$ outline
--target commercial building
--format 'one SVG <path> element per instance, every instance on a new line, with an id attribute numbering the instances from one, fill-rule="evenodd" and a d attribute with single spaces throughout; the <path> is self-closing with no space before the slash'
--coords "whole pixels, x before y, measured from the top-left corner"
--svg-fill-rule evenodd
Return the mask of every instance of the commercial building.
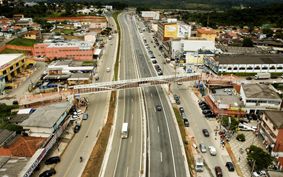
<path id="1" fill-rule="evenodd" d="M 89 60 L 93 59 L 94 47 L 94 41 L 78 41 L 74 42 L 68 41 L 70 42 L 62 43 L 64 42 L 59 43 L 35 44 L 34 47 L 33 53 L 35 56 L 40 55 L 44 55 L 46 56 L 45 60 L 52 60 L 56 57 L 57 58 L 70 58 L 76 60 Z"/>
<path id="2" fill-rule="evenodd" d="M 33 19 L 31 18 L 22 18 L 18 20 L 15 25 L 23 28 L 28 27 L 30 27 L 33 23 Z"/>
<path id="3" fill-rule="evenodd" d="M 205 28 L 199 28 L 201 29 L 197 29 L 197 33 L 196 37 L 200 37 L 205 38 L 208 40 L 215 42 L 216 32 L 214 30 Z"/>
<path id="4" fill-rule="evenodd" d="M 283 72 L 283 57 L 279 55 L 221 55 L 216 57 L 204 56 L 204 62 L 206 66 L 207 66 L 216 73 L 218 74 L 223 73 L 249 73 L 268 72 L 279 73 Z"/>
<path id="5" fill-rule="evenodd" d="M 176 37 L 181 38 L 190 37 L 191 35 L 191 26 L 182 22 L 175 21 L 171 22 L 165 21 L 160 21 L 158 22 L 157 37 L 162 41 L 169 41 L 170 39 L 171 38 Z"/>
<path id="6" fill-rule="evenodd" d="M 193 37 L 189 38 L 172 38 L 170 41 L 171 45 L 170 47 L 170 51 L 172 51 L 172 53 L 171 57 L 174 58 L 177 51 L 178 51 L 184 54 L 186 63 L 193 64 L 202 64 L 204 60 L 203 59 L 204 55 L 206 55 L 210 56 L 214 54 L 215 48 L 215 44 L 213 41 L 209 41 L 204 38 L 200 38 Z"/>
<path id="7" fill-rule="evenodd" d="M 63 123 L 64 122 L 68 112 L 70 109 L 72 105 L 72 103 L 68 102 L 63 102 L 59 103 L 55 103 L 51 105 L 40 107 L 35 110 L 30 116 L 29 118 L 24 121 L 20 124 L 23 128 L 25 131 L 25 133 L 32 137 L 50 137 L 57 129 L 61 127 L 61 123 Z"/>
<path id="8" fill-rule="evenodd" d="M 15 77 L 20 73 L 21 73 L 25 70 L 26 62 L 25 55 L 23 54 L 1 54 L 0 57 L 0 76 L 4 77 L 7 85 L 7 83 L 12 83 L 12 79 Z"/>
<path id="9" fill-rule="evenodd" d="M 149 11 L 141 11 L 142 14 L 141 15 L 144 20 L 159 20 L 159 12 Z"/>
<path id="10" fill-rule="evenodd" d="M 240 95 L 245 106 L 245 111 L 246 113 L 255 114 L 261 114 L 265 110 L 279 110 L 281 106 L 282 99 L 279 97 L 277 93 L 270 88 L 269 89 L 269 85 L 261 84 L 242 84 L 240 91 Z"/>

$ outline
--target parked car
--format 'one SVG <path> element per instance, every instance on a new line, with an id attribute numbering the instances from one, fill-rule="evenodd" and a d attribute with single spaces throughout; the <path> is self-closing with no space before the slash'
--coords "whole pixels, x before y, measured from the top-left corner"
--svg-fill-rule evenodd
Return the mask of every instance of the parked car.
<path id="1" fill-rule="evenodd" d="M 229 171 L 234 171 L 234 167 L 232 162 L 227 162 L 225 166 L 227 167 Z"/>
<path id="2" fill-rule="evenodd" d="M 186 119 L 186 116 L 184 112 L 182 113 L 181 114 L 182 119 Z"/>
<path id="3" fill-rule="evenodd" d="M 246 80 L 252 80 L 252 77 L 247 77 Z"/>
<path id="4" fill-rule="evenodd" d="M 214 89 L 212 89 L 212 93 L 216 93 L 216 90 Z"/>
<path id="5" fill-rule="evenodd" d="M 206 103 L 203 103 L 199 105 L 199 107 L 208 106 Z"/>
<path id="6" fill-rule="evenodd" d="M 74 133 L 78 133 L 79 129 L 80 131 L 81 125 L 82 124 L 77 124 L 74 128 Z"/>
<path id="7" fill-rule="evenodd" d="M 184 113 L 184 108 L 182 107 L 179 108 L 180 113 Z"/>
<path id="8" fill-rule="evenodd" d="M 209 137 L 209 133 L 207 129 L 202 129 L 203 133 L 205 137 Z"/>
<path id="9" fill-rule="evenodd" d="M 163 75 L 163 73 L 160 69 L 157 73 L 159 76 L 162 75 Z"/>
<path id="10" fill-rule="evenodd" d="M 274 75 L 269 78 L 273 79 L 277 79 L 279 77 L 275 75 Z"/>
<path id="11" fill-rule="evenodd" d="M 189 121 L 186 119 L 184 119 L 184 123 L 185 127 L 189 127 Z"/>
<path id="12" fill-rule="evenodd" d="M 176 104 L 179 105 L 181 104 L 179 98 L 177 101 L 176 99 Z"/>
<path id="13" fill-rule="evenodd" d="M 206 105 L 206 106 L 201 107 L 202 110 L 210 110 L 210 107 Z"/>
<path id="14" fill-rule="evenodd" d="M 255 114 L 252 114 L 252 118 L 253 120 L 257 120 L 258 118 L 259 117 Z"/>
<path id="15" fill-rule="evenodd" d="M 80 110 L 75 111 L 78 113 L 76 114 L 83 114 L 83 112 L 84 111 Z"/>
<path id="16" fill-rule="evenodd" d="M 161 111 L 162 109 L 163 108 L 159 105 L 157 105 L 156 108 L 157 111 Z"/>
<path id="17" fill-rule="evenodd" d="M 45 177 L 54 176 L 52 175 L 56 174 L 56 172 L 54 168 L 52 168 L 52 169 L 44 171 L 44 172 L 39 175 L 39 177 Z"/>
<path id="18" fill-rule="evenodd" d="M 215 156 L 217 153 L 217 152 L 214 146 L 209 146 L 208 148 L 210 152 L 211 155 Z"/>
<path id="19" fill-rule="evenodd" d="M 227 95 L 234 95 L 230 92 L 228 92 Z"/>
<path id="20" fill-rule="evenodd" d="M 207 103 L 203 101 L 200 101 L 198 104 L 200 105 L 205 104 Z"/>
<path id="21" fill-rule="evenodd" d="M 16 101 L 13 101 L 13 105 L 18 105 L 18 101 L 14 100 Z"/>
<path id="22" fill-rule="evenodd" d="M 51 157 L 45 161 L 45 164 L 48 165 L 56 163 L 56 164 L 60 162 L 60 157 L 58 156 L 53 156 L 55 157 Z"/>
<path id="23" fill-rule="evenodd" d="M 243 124 L 246 123 L 247 125 L 248 121 L 243 120 L 239 120 L 239 122 Z"/>
<path id="24" fill-rule="evenodd" d="M 83 120 L 87 120 L 88 118 L 88 114 L 84 114 L 83 119 Z"/>
<path id="25" fill-rule="evenodd" d="M 217 116 L 213 113 L 212 113 L 205 114 L 205 117 L 215 117 Z"/>
<path id="26" fill-rule="evenodd" d="M 222 172 L 221 167 L 217 166 L 215 168 L 216 177 L 222 177 Z"/>
<path id="27" fill-rule="evenodd" d="M 179 99 L 179 98 L 175 93 L 174 98 L 175 100 Z"/>
<path id="28" fill-rule="evenodd" d="M 203 154 L 204 153 L 208 150 L 206 150 L 206 147 L 202 142 L 200 145 L 200 150 Z"/>
<path id="29" fill-rule="evenodd" d="M 204 114 L 213 113 L 213 111 L 209 110 L 203 110 L 202 113 Z"/>
<path id="30" fill-rule="evenodd" d="M 6 105 L 6 103 L 0 103 L 0 105 Z"/>

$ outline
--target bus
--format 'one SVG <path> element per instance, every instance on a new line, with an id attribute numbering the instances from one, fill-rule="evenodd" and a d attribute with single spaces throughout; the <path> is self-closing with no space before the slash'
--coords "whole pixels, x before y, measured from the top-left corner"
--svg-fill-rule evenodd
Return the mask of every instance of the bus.
<path id="1" fill-rule="evenodd" d="M 121 135 L 122 138 L 127 138 L 128 136 L 128 123 L 123 123 Z"/>

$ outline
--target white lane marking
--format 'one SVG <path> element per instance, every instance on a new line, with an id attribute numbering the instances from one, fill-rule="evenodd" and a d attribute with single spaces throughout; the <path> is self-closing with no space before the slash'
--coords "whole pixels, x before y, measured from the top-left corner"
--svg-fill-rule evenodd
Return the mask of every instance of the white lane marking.
<path id="1" fill-rule="evenodd" d="M 159 133 L 160 131 L 159 130 L 159 126 L 157 126 L 158 130 Z"/>
<path id="2" fill-rule="evenodd" d="M 154 108 L 155 113 L 156 111 L 156 109 Z"/>
<path id="3" fill-rule="evenodd" d="M 127 177 L 128 175 L 128 171 L 129 167 L 127 167 L 126 176 Z"/>
<path id="4" fill-rule="evenodd" d="M 130 143 L 132 143 L 132 137 L 131 135 L 131 139 Z"/>
<path id="5" fill-rule="evenodd" d="M 132 115 L 132 120 L 133 118 L 133 113 Z"/>
<path id="6" fill-rule="evenodd" d="M 162 152 L 160 152 L 161 161 L 162 163 Z"/>
<path id="7" fill-rule="evenodd" d="M 152 93 L 151 92 L 151 97 L 153 97 Z"/>
<path id="8" fill-rule="evenodd" d="M 132 101 L 133 103 L 133 99 L 132 97 Z"/>

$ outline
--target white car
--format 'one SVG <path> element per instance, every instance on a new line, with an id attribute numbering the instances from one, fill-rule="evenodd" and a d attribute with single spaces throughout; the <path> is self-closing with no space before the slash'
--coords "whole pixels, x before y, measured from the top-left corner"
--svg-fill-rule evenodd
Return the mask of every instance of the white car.
<path id="1" fill-rule="evenodd" d="M 110 68 L 109 67 L 105 70 L 108 72 L 110 72 Z"/>
<path id="2" fill-rule="evenodd" d="M 73 112 L 73 115 L 78 115 L 78 113 L 77 112 Z"/>
<path id="3" fill-rule="evenodd" d="M 82 110 L 81 110 L 77 110 L 77 112 L 79 115 L 84 113 L 83 112 Z"/>
<path id="4" fill-rule="evenodd" d="M 231 89 L 228 89 L 226 88 L 222 91 L 227 92 L 231 92 Z"/>
<path id="5" fill-rule="evenodd" d="M 70 120 L 75 120 L 79 119 L 79 116 L 74 115 L 70 117 Z"/>
<path id="6" fill-rule="evenodd" d="M 208 148 L 210 152 L 211 155 L 215 156 L 217 153 L 216 149 L 214 148 L 216 147 L 210 146 Z"/>

